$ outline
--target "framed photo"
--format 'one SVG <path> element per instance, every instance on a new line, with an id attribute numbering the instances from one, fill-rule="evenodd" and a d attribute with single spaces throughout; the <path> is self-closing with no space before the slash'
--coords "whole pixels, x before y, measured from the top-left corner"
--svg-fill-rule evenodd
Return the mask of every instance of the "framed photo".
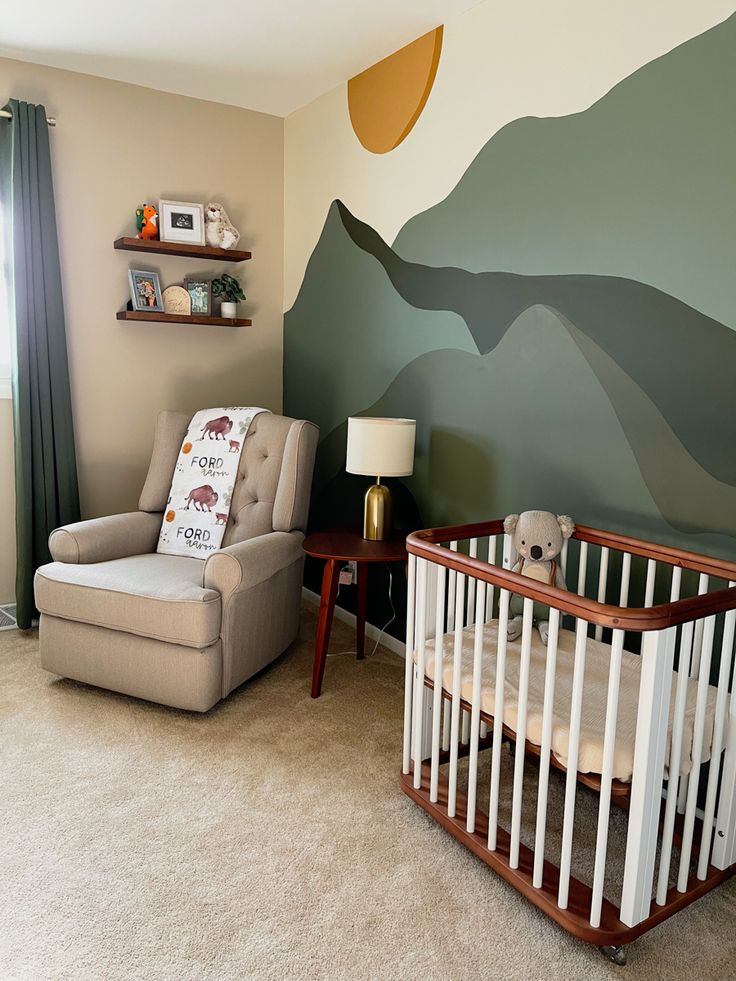
<path id="1" fill-rule="evenodd" d="M 159 274 L 155 272 L 129 269 L 128 274 L 132 305 L 134 311 L 163 312 L 164 310 Z"/>
<path id="2" fill-rule="evenodd" d="M 184 287 L 189 295 L 191 302 L 191 316 L 211 316 L 212 306 L 212 279 L 207 277 L 187 277 L 184 282 Z"/>
<path id="3" fill-rule="evenodd" d="M 205 245 L 204 214 L 204 208 L 202 204 L 160 200 L 159 205 L 159 217 L 160 237 L 161 241 L 197 245 Z"/>

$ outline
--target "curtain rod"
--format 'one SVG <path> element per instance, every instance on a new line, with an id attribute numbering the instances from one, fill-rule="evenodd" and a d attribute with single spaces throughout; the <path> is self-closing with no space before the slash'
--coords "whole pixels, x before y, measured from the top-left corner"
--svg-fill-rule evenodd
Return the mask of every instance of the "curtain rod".
<path id="1" fill-rule="evenodd" d="M 6 110 L 0 110 L 0 118 L 12 119 L 12 113 Z M 51 127 L 56 127 L 56 117 L 46 117 L 47 124 Z"/>

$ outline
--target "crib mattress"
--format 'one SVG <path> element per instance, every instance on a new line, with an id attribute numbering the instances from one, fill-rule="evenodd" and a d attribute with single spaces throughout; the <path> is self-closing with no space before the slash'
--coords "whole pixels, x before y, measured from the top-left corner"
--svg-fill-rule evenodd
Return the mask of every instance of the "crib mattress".
<path id="1" fill-rule="evenodd" d="M 587 638 L 584 680 L 584 690 L 577 770 L 583 773 L 601 773 L 610 659 L 610 645 Z M 613 774 L 614 779 L 624 782 L 632 781 L 641 660 L 639 656 L 624 650 L 621 668 Z M 552 753 L 567 767 L 570 735 L 569 724 L 575 644 L 575 633 L 561 628 L 559 632 L 551 747 Z M 526 740 L 541 746 L 546 658 L 546 649 L 535 626 L 532 634 Z M 498 620 L 491 620 L 484 627 L 481 698 L 481 709 L 492 716 L 495 705 L 496 654 L 498 635 Z M 517 727 L 521 638 L 507 644 L 504 686 L 504 724 L 516 733 Z M 697 680 L 689 679 L 684 723 L 680 772 L 686 774 L 692 769 L 693 732 L 697 690 Z M 463 629 L 461 676 L 461 695 L 469 703 L 472 699 L 473 654 L 475 627 Z M 709 685 L 701 762 L 709 761 L 713 735 L 716 689 Z M 454 633 L 443 636 L 442 685 L 446 692 L 452 693 Z M 673 678 L 665 760 L 669 762 L 677 674 L 673 672 Z M 429 641 L 426 646 L 425 675 L 434 681 L 435 661 L 434 641 Z"/>

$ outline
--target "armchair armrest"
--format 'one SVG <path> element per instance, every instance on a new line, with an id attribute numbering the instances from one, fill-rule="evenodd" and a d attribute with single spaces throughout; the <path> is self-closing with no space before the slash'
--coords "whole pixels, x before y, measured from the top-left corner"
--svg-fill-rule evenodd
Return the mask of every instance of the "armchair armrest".
<path id="1" fill-rule="evenodd" d="M 49 537 L 49 548 L 54 561 L 75 564 L 86 564 L 112 560 L 138 554 L 150 553 L 155 549 L 162 522 L 162 513 L 138 512 L 119 514 L 73 523 L 54 530 Z"/>
<path id="2" fill-rule="evenodd" d="M 231 545 L 210 555 L 205 562 L 203 573 L 203 586 L 220 592 L 224 605 L 234 593 L 246 590 L 268 579 L 278 571 L 289 566 L 303 556 L 302 543 L 305 536 L 300 532 L 272 532 Z"/>

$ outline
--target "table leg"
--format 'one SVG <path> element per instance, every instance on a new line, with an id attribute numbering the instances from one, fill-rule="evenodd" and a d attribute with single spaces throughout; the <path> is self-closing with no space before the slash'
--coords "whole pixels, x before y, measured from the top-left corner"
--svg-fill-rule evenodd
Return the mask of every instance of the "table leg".
<path id="1" fill-rule="evenodd" d="M 356 628 L 356 649 L 357 659 L 362 660 L 365 655 L 365 630 L 367 599 L 368 565 L 365 563 L 357 562 L 357 587 L 358 585 Z"/>
<path id="2" fill-rule="evenodd" d="M 339 566 L 337 560 L 329 559 L 325 563 L 318 621 L 315 644 L 315 653 L 311 697 L 316 698 L 320 696 L 324 673 L 339 579 Z"/>

